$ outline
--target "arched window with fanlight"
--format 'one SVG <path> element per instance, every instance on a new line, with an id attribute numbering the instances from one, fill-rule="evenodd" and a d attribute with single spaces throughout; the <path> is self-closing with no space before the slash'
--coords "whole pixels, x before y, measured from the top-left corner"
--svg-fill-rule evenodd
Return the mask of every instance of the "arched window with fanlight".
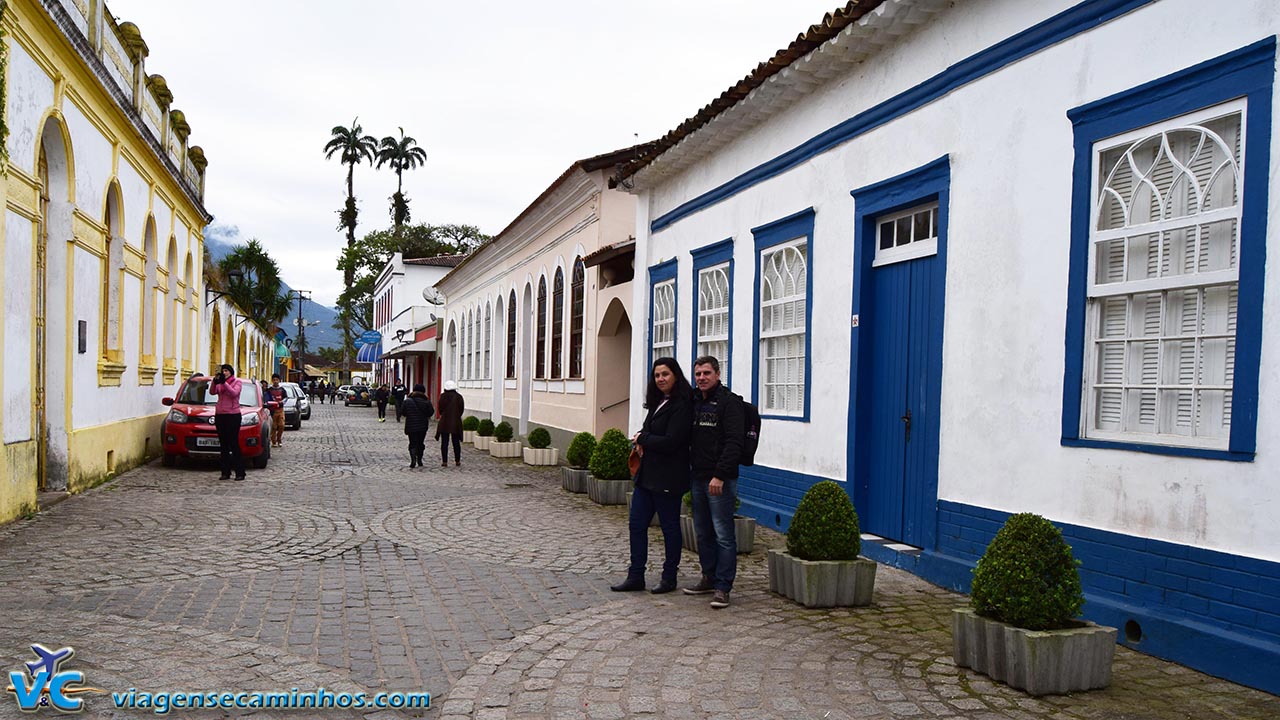
<path id="1" fill-rule="evenodd" d="M 513 380 L 516 376 L 516 295 L 514 289 L 510 293 L 507 306 L 507 317 L 506 358 L 506 378 Z"/>
<path id="2" fill-rule="evenodd" d="M 547 329 L 547 285 L 545 275 L 539 279 L 537 298 L 536 341 L 535 378 L 542 379 L 546 378 L 546 351 Z"/>
<path id="3" fill-rule="evenodd" d="M 563 378 L 563 340 L 564 318 L 564 274 L 562 268 L 557 268 L 554 278 L 552 295 L 551 344 L 551 377 L 556 379 Z"/>
<path id="4" fill-rule="evenodd" d="M 484 319 L 483 348 L 483 376 L 486 380 L 491 379 L 491 350 L 493 342 L 492 333 L 492 303 L 486 302 Z"/>
<path id="5" fill-rule="evenodd" d="M 774 415 L 799 416 L 805 413 L 807 362 L 806 358 L 808 325 L 807 309 L 808 239 L 807 235 L 763 250 L 760 256 L 759 385 L 762 411 Z"/>
<path id="6" fill-rule="evenodd" d="M 569 377 L 577 379 L 584 377 L 583 373 L 585 294 L 585 267 L 581 258 L 577 258 L 574 263 L 571 283 L 570 298 L 569 366 Z"/>

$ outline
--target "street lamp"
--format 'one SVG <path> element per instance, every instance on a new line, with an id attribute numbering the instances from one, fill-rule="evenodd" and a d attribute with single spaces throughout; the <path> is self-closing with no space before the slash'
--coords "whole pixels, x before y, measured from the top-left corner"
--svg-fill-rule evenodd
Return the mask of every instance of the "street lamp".
<path id="1" fill-rule="evenodd" d="M 228 295 L 229 291 L 215 290 L 207 284 L 205 288 L 206 303 L 206 307 L 213 304 L 217 300 Z M 229 271 L 227 275 L 228 284 L 233 287 L 240 285 L 244 280 L 244 273 L 238 269 Z M 255 310 L 257 304 L 255 302 Z"/>

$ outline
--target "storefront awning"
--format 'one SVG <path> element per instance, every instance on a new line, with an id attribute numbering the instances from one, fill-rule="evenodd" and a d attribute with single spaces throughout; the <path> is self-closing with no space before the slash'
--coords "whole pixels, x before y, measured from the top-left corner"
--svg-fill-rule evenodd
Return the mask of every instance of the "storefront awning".
<path id="1" fill-rule="evenodd" d="M 387 352 L 383 356 L 384 359 L 393 359 L 436 352 L 436 338 L 429 338 L 418 342 L 399 346 Z"/>
<path id="2" fill-rule="evenodd" d="M 362 345 L 358 351 L 356 361 L 362 363 L 377 363 L 381 361 L 382 352 L 381 347 L 381 342 Z"/>
<path id="3" fill-rule="evenodd" d="M 275 344 L 274 354 L 276 359 L 283 359 L 291 357 L 291 353 L 288 347 L 278 341 Z"/>

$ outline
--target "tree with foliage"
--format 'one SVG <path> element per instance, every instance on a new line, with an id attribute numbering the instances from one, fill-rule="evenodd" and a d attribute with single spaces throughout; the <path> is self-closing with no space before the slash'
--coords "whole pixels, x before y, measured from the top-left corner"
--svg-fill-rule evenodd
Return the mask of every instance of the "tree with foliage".
<path id="1" fill-rule="evenodd" d="M 251 239 L 245 244 L 236 246 L 218 264 L 218 275 L 225 279 L 235 270 L 243 274 L 243 281 L 235 283 L 224 280 L 220 286 L 234 302 L 258 324 L 265 328 L 270 328 L 279 323 L 290 311 L 292 302 L 280 276 L 279 266 L 257 239 Z"/>
<path id="2" fill-rule="evenodd" d="M 339 212 L 340 220 L 337 229 L 346 231 L 348 249 L 355 245 L 355 229 L 357 225 L 358 211 L 353 189 L 353 175 L 355 165 L 365 161 L 372 165 L 377 151 L 377 140 L 373 136 L 365 135 L 356 117 L 350 127 L 336 126 L 331 129 L 331 137 L 324 147 L 325 157 L 330 160 L 337 153 L 341 164 L 348 166 L 347 179 L 347 196 L 344 209 Z M 351 327 L 347 325 L 342 328 L 346 346 L 351 344 Z M 349 290 L 353 281 L 353 274 L 349 270 L 344 273 L 344 285 Z M 347 356 L 344 360 L 344 369 L 349 370 L 351 357 Z"/>
<path id="3" fill-rule="evenodd" d="M 318 349 L 316 354 L 326 363 L 331 364 L 341 361 L 343 356 L 343 352 L 341 348 L 322 347 Z"/>
<path id="4" fill-rule="evenodd" d="M 426 163 L 427 157 L 425 150 L 418 146 L 415 139 L 405 135 L 403 127 L 399 128 L 400 137 L 388 136 L 381 139 L 377 154 L 377 162 L 376 167 L 380 168 L 386 163 L 397 175 L 397 191 L 391 198 L 391 213 L 395 236 L 399 236 L 404 225 L 409 219 L 408 199 L 404 195 L 402 189 L 402 175 L 405 170 L 411 170 Z"/>
<path id="5" fill-rule="evenodd" d="M 406 258 L 418 258 L 467 253 L 490 239 L 475 226 L 450 224 L 444 225 L 417 224 L 404 227 L 397 239 L 395 231 L 381 230 L 368 233 L 353 246 L 346 249 L 339 261 L 339 268 L 354 278 L 339 298 L 339 306 L 350 310 L 354 321 L 367 329 L 373 326 L 373 292 L 376 279 L 394 253 L 399 252 Z"/>

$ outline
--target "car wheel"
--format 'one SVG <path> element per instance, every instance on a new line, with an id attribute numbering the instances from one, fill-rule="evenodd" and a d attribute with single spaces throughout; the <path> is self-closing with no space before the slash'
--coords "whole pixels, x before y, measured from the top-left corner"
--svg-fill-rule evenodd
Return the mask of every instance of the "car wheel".
<path id="1" fill-rule="evenodd" d="M 174 467 L 177 463 L 177 455 L 172 453 L 163 453 L 161 460 L 163 466 L 168 467 Z"/>
<path id="2" fill-rule="evenodd" d="M 266 469 L 271 455 L 271 449 L 267 436 L 261 439 L 263 450 L 261 454 L 253 458 L 252 463 L 255 469 Z"/>
<path id="3" fill-rule="evenodd" d="M 292 424 L 290 428 L 294 430 L 300 430 L 302 426 L 302 421 L 300 417 L 299 419 Z"/>

